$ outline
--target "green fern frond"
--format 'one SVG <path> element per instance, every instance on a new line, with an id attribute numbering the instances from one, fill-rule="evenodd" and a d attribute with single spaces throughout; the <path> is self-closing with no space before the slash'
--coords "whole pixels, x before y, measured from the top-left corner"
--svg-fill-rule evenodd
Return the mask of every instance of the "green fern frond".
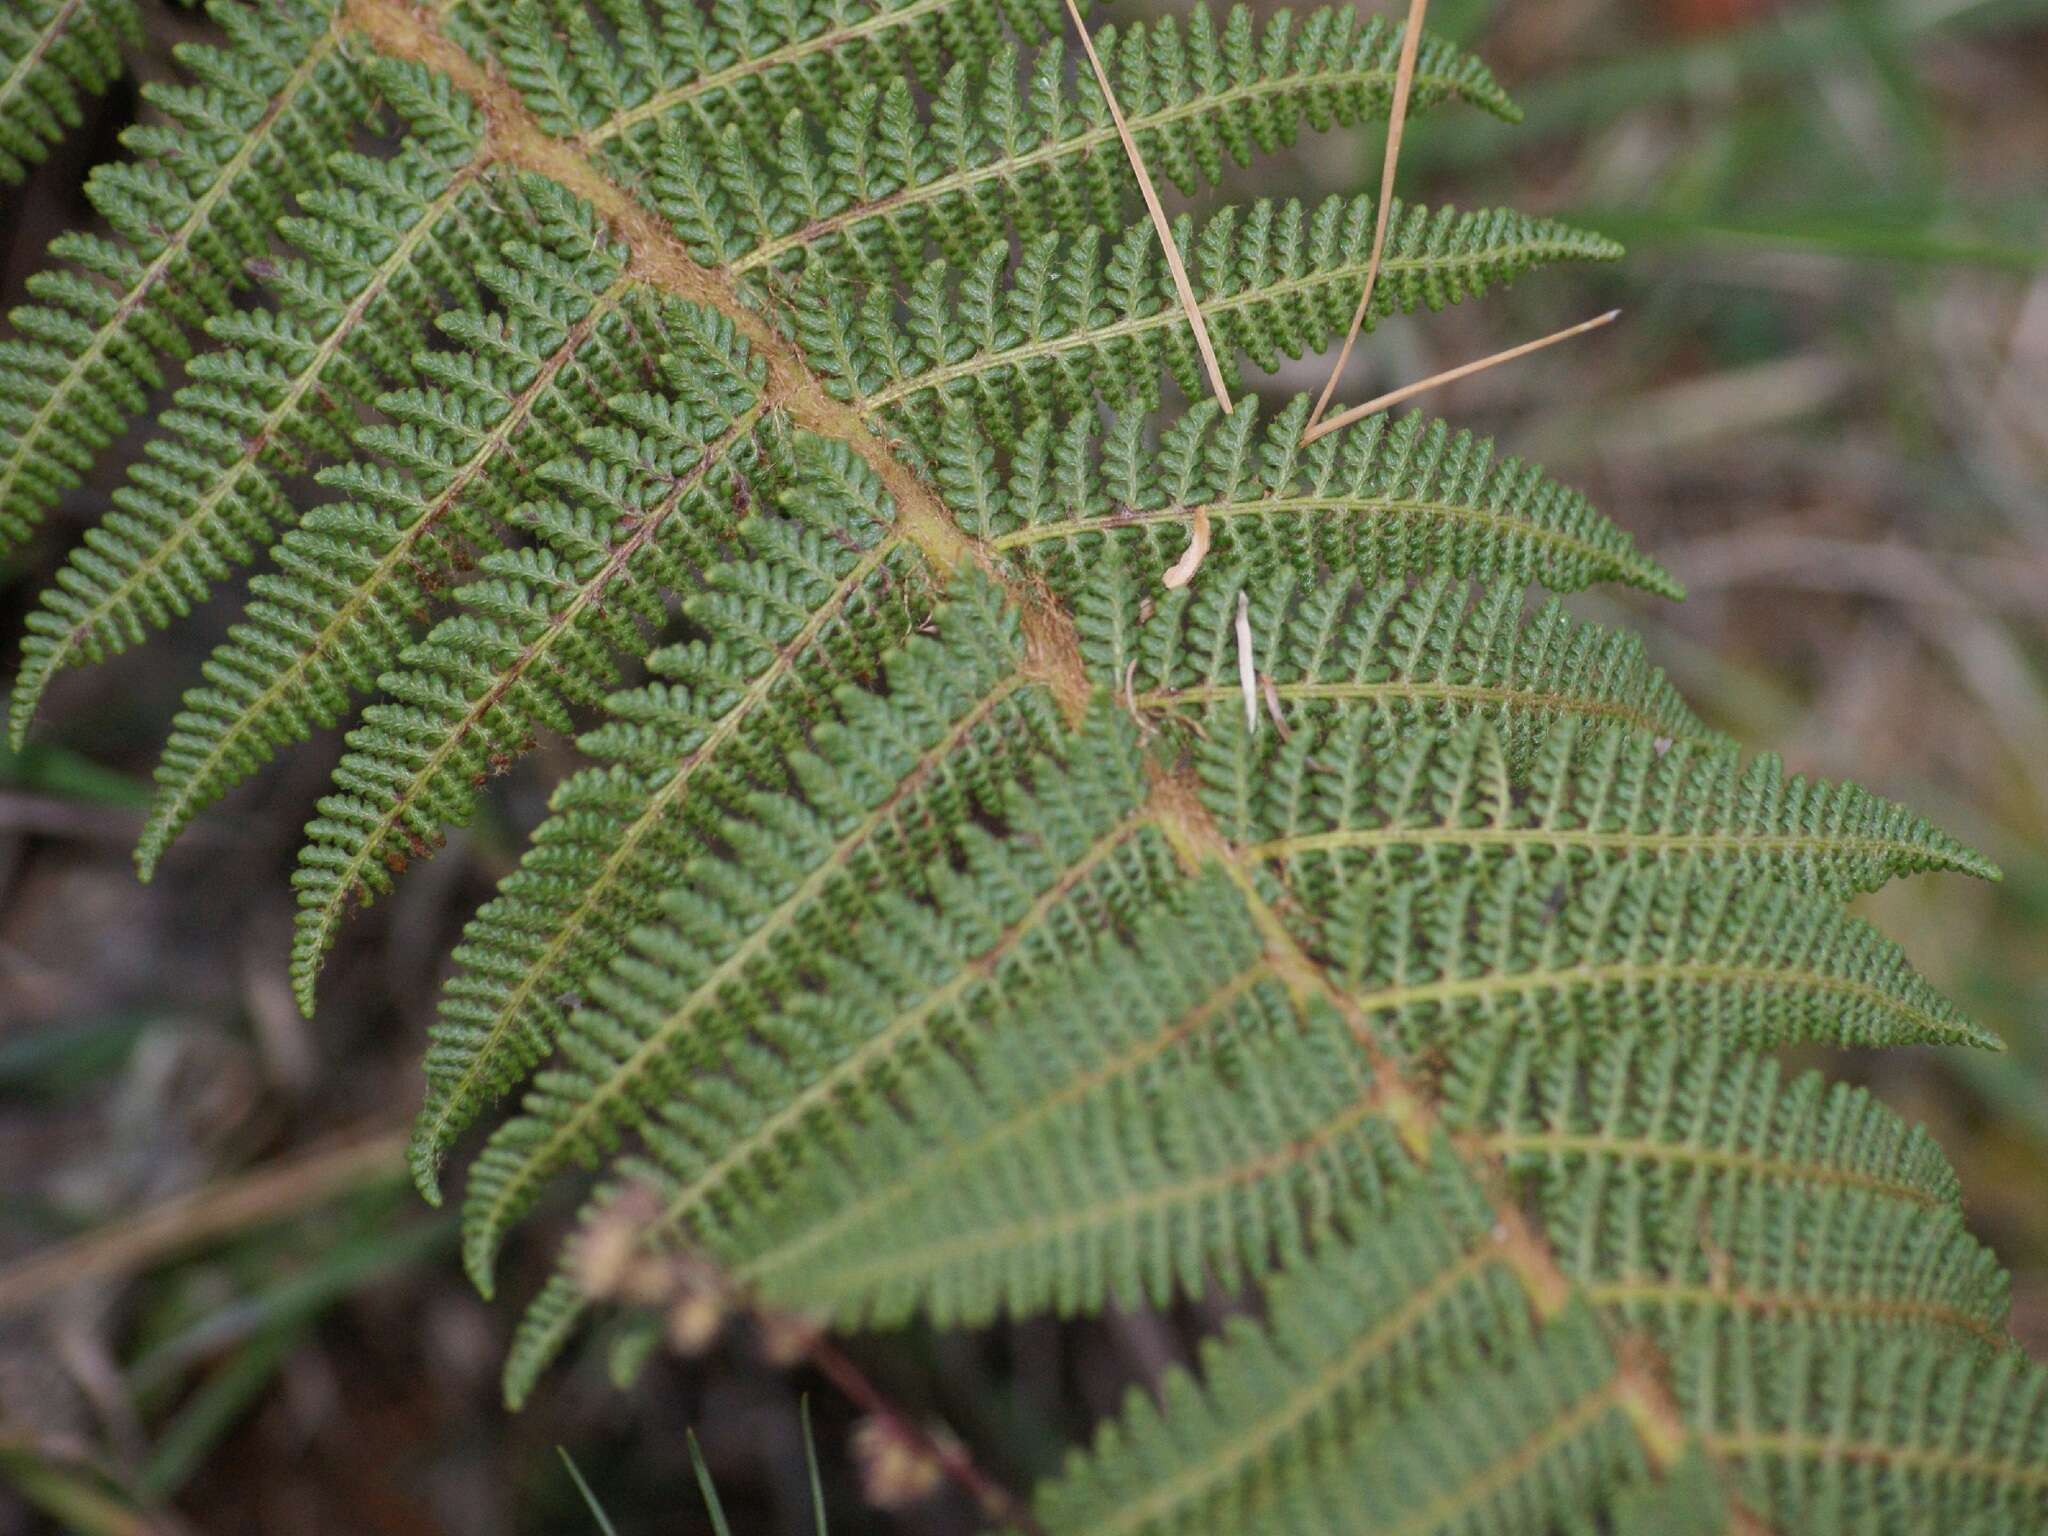
<path id="1" fill-rule="evenodd" d="M 333 187 L 299 194 L 303 214 L 279 222 L 301 256 L 263 264 L 264 284 L 279 300 L 276 311 L 237 311 L 207 320 L 204 330 L 221 345 L 192 359 L 184 386 L 101 523 L 86 534 L 30 616 L 11 706 L 11 738 L 20 746 L 44 690 L 57 671 L 127 650 L 188 611 L 295 519 L 283 483 L 328 456 L 346 457 L 359 415 L 390 387 L 419 381 L 412 363 L 437 297 L 447 293 L 478 302 L 473 266 L 518 226 L 495 212 L 492 167 L 477 152 L 482 122 L 472 103 L 417 67 L 380 63 L 367 70 L 386 97 L 402 106 L 416 130 L 394 159 L 341 154 L 332 160 Z"/>
<path id="2" fill-rule="evenodd" d="M 536 213 L 534 239 L 505 242 L 500 259 L 480 264 L 477 275 L 499 308 L 444 312 L 436 325 L 467 352 L 421 351 L 413 359 L 421 384 L 379 397 L 384 418 L 354 433 L 355 460 L 320 470 L 318 478 L 350 499 L 313 510 L 272 552 L 279 570 L 251 581 L 254 602 L 204 667 L 208 687 L 189 692 L 157 771 L 157 793 L 136 857 L 145 877 L 189 818 L 288 744 L 336 720 L 396 662 L 436 590 L 501 542 L 494 525 L 536 487 L 539 469 L 575 447 L 577 435 L 606 401 L 643 382 L 642 370 L 672 335 L 679 348 L 690 331 L 686 306 L 634 282 L 588 206 L 531 177 L 521 187 Z"/>
<path id="3" fill-rule="evenodd" d="M 1772 756 L 1744 765 L 1732 749 L 1608 726 L 1592 711 L 1558 711 L 1540 733 L 1503 731 L 1488 717 L 1493 695 L 1515 696 L 1505 685 L 1466 685 L 1433 732 L 1413 731 L 1417 711 L 1367 707 L 1347 698 L 1321 716 L 1296 709 L 1288 739 L 1246 733 L 1239 700 L 1209 708 L 1207 735 L 1196 751 L 1211 810 L 1254 859 L 1264 860 L 1308 905 L 1322 911 L 1348 886 L 1419 870 L 1448 879 L 1478 859 L 1541 863 L 1559 855 L 1576 865 L 1719 866 L 1793 887 L 1842 896 L 1931 868 L 1993 874 L 1984 861 L 1903 808 L 1857 787 L 1786 778 Z M 1368 699 L 1395 686 L 1426 690 L 1405 679 L 1357 688 Z M 1523 677 L 1558 676 L 1563 669 L 1531 667 Z M 1520 712 L 1495 705 L 1511 728 Z M 1457 703 L 1472 713 L 1461 725 Z"/>
<path id="4" fill-rule="evenodd" d="M 880 287 L 857 305 L 844 284 L 816 275 L 803 287 L 794 319 L 809 359 L 834 395 L 867 412 L 887 411 L 912 435 L 937 432 L 948 407 L 966 410 L 1001 445 L 1018 430 L 1017 404 L 1028 401 L 1034 415 L 1156 399 L 1162 369 L 1194 397 L 1207 391 L 1195 347 L 1151 225 L 1139 222 L 1110 242 L 1093 228 L 1071 240 L 1049 232 L 1026 240 L 1014 271 L 1008 242 L 993 244 L 956 273 L 937 260 L 924 267 L 904 298 L 908 317 L 896 320 L 894 294 Z M 1174 230 L 1232 392 L 1242 386 L 1229 360 L 1241 352 L 1263 371 L 1341 338 L 1369 264 L 1374 223 L 1372 199 L 1337 197 L 1309 212 L 1293 201 L 1225 208 L 1197 230 L 1183 217 Z M 1373 304 L 1371 319 L 1474 298 L 1544 263 L 1617 258 L 1614 243 L 1551 221 L 1500 211 L 1464 214 L 1396 206 Z"/>
<path id="5" fill-rule="evenodd" d="M 0 182 L 19 183 L 83 117 L 79 98 L 103 93 L 122 73 L 121 46 L 140 42 L 140 20 L 132 0 L 23 0 L 0 15 Z"/>
<path id="6" fill-rule="evenodd" d="M 811 113 L 794 108 L 779 125 L 772 152 L 755 153 L 737 123 L 702 150 L 680 126 L 664 136 L 652 186 L 655 205 L 706 265 L 745 273 L 799 262 L 849 280 L 886 282 L 917 275 L 929 244 L 965 267 L 991 242 L 1056 230 L 1070 236 L 1119 223 L 1130 177 L 1125 152 L 1091 74 L 1065 84 L 1062 53 L 1044 49 L 1020 92 L 1014 52 L 1000 50 L 974 72 L 956 63 L 937 87 L 928 124 L 919 121 L 910 82 L 902 76 L 854 92 L 821 138 Z M 1242 163 L 1291 143 L 1304 123 L 1323 129 L 1385 114 L 1390 107 L 1400 40 L 1377 18 L 1361 30 L 1349 7 L 1313 10 L 1300 25 L 1284 11 L 1262 30 L 1240 5 L 1218 27 L 1204 8 L 1190 11 L 1185 37 L 1172 17 L 1096 37 L 1128 128 L 1148 164 L 1190 193 L 1220 178 L 1227 158 Z M 1511 118 L 1513 110 L 1480 65 L 1433 41 L 1417 66 L 1410 112 L 1456 97 Z"/>
<path id="7" fill-rule="evenodd" d="M 1933 1210 L 1960 1210 L 1958 1182 L 1934 1140 L 1923 1128 L 1907 1126 L 1863 1089 L 1829 1084 L 1815 1071 L 1788 1080 L 1777 1062 L 1712 1041 L 1615 1039 L 1583 1048 L 1571 1042 L 1545 1041 L 1516 1029 L 1487 1029 L 1451 1044 L 1443 1071 L 1447 1120 L 1458 1132 L 1480 1139 L 1511 1173 L 1563 1186 L 1580 1169 L 1613 1180 L 1680 1188 L 1763 1184 L 1866 1191 Z"/>
<path id="8" fill-rule="evenodd" d="M 1992 867 L 1899 805 L 1743 755 L 1691 712 L 1633 638 L 1573 618 L 1553 595 L 1611 581 L 1676 598 L 1678 583 L 1577 493 L 1445 424 L 1381 416 L 1304 447 L 1308 402 L 1262 403 L 1244 384 L 1342 333 L 1371 260 L 1373 201 L 1255 202 L 1174 226 L 1234 401 L 1209 405 L 1192 335 L 1092 72 L 1078 72 L 1058 0 L 282 0 L 215 6 L 225 46 L 180 53 L 193 83 L 148 88 L 159 115 L 90 186 L 114 236 L 66 236 L 0 352 L 0 542 L 16 542 L 168 388 L 118 491 L 34 608 L 13 700 L 17 736 L 58 672 L 126 650 L 258 566 L 173 730 L 137 859 L 146 874 L 193 815 L 315 728 L 344 726 L 347 750 L 300 855 L 293 981 L 303 1005 L 343 920 L 474 812 L 489 778 L 545 738 L 581 754 L 517 867 L 467 926 L 433 1031 L 411 1169 L 432 1200 L 453 1145 L 501 1097 L 520 1096 L 469 1169 L 463 1260 L 485 1289 L 511 1227 L 575 1168 L 595 1171 L 587 1208 L 643 1276 L 708 1264 L 748 1303 L 847 1325 L 963 1324 L 1269 1285 L 1265 1320 L 1237 1322 L 1040 1496 L 1048 1532 L 2018 1531 L 2048 1522 L 2048 1388 L 2004 1336 L 2008 1283 L 1965 1224 L 1939 1152 L 1861 1093 L 1783 1076 L 1757 1053 L 1782 1045 L 1992 1044 L 1843 903 L 1897 876 Z M 1243 8 L 1096 32 L 1143 157 L 1186 193 L 1297 138 L 1387 113 L 1401 37 L 1338 6 L 1257 24 Z M 1611 259 L 1611 243 L 1546 219 L 1395 207 L 1371 320 L 1445 306 L 1555 261 Z M 0 174 L 15 174 L 108 71 L 125 0 L 31 0 L 0 32 Z M 522 1400 L 600 1295 L 575 1245 L 527 1312 L 505 1366 L 506 1396 Z M 1413 101 L 1513 112 L 1482 65 L 1424 39 Z M 613 1368 L 630 1374 L 663 1334 L 639 1289 Z"/>
<path id="9" fill-rule="evenodd" d="M 1491 876 L 1354 883 L 1336 900 L 1327 941 L 1348 995 L 1404 1049 L 1423 1053 L 1454 1040 L 1463 1028 L 1514 1023 L 1546 1035 L 1600 1038 L 1619 1032 L 1715 1039 L 1761 1048 L 1807 1039 L 1862 1046 L 1938 1043 L 1999 1047 L 1912 969 L 1898 947 L 1830 900 L 1718 870 L 1651 871 L 1617 867 L 1575 881 L 1565 868 L 1509 864 Z"/>
<path id="10" fill-rule="evenodd" d="M 478 785 L 529 747 L 541 730 L 571 731 L 571 704 L 596 705 L 621 681 L 620 660 L 642 654 L 665 619 L 664 597 L 711 560 L 750 465 L 762 370 L 727 320 L 680 305 L 665 316 L 672 348 L 659 365 L 666 391 L 614 397 L 606 423 L 582 430 L 577 451 L 539 469 L 533 479 L 554 498 L 514 508 L 506 520 L 532 535 L 533 545 L 484 556 L 479 577 L 456 593 L 462 610 L 400 656 L 400 669 L 378 679 L 388 702 L 366 708 L 300 853 L 293 978 L 302 1008 L 311 1015 L 314 976 L 346 910 L 389 888 L 393 874 L 470 814 Z"/>
<path id="11" fill-rule="evenodd" d="M 992 475 L 995 453 L 961 414 L 949 421 L 933 467 L 965 526 L 1070 593 L 1112 545 L 1121 546 L 1126 565 L 1162 573 L 1182 555 L 1198 512 L 1210 526 L 1214 561 L 1267 572 L 1284 565 L 1306 574 L 1336 568 L 1367 582 L 1419 570 L 1533 582 L 1562 593 L 1603 581 L 1623 582 L 1671 597 L 1683 596 L 1677 583 L 1579 495 L 1514 459 L 1496 459 L 1492 443 L 1417 415 L 1375 418 L 1301 446 L 1309 401 L 1298 395 L 1263 426 L 1257 398 L 1240 401 L 1227 419 L 1205 399 L 1165 429 L 1156 447 L 1146 442 L 1144 413 L 1127 412 L 1101 433 L 1091 413 L 1027 428 L 1004 476 Z"/>
<path id="12" fill-rule="evenodd" d="M 1197 751 L 1210 809 L 1234 841 L 1259 841 L 1270 825 L 1287 825 L 1289 799 L 1305 795 L 1304 779 L 1332 767 L 1339 780 L 1368 768 L 1367 747 L 1385 750 L 1407 730 L 1449 731 L 1474 718 L 1492 721 L 1516 771 L 1525 773 L 1547 728 L 1564 719 L 1613 722 L 1657 741 L 1718 742 L 1646 659 L 1636 638 L 1575 621 L 1556 601 L 1525 618 L 1523 586 L 1505 583 L 1473 591 L 1449 575 L 1359 589 L 1347 577 L 1301 580 L 1285 568 L 1258 579 L 1242 567 L 1207 570 L 1197 587 L 1158 596 L 1152 570 L 1132 571 L 1112 549 L 1073 598 L 1081 647 L 1092 676 L 1143 716 L 1183 722 L 1205 743 Z M 1255 669 L 1273 691 L 1258 690 L 1259 725 L 1247 728 L 1235 629 L 1239 595 L 1245 596 Z M 1273 771 L 1292 773 L 1292 788 L 1252 780 Z"/>
<path id="13" fill-rule="evenodd" d="M 326 183 L 328 156 L 344 147 L 369 110 L 368 83 L 342 46 L 328 0 L 289 0 L 257 6 L 214 0 L 207 11 L 228 38 L 226 47 L 181 45 L 177 57 L 194 84 L 150 83 L 143 94 L 164 120 L 127 129 L 122 139 L 138 158 L 96 169 L 84 190 L 115 237 L 68 233 L 51 244 L 59 265 L 28 279 L 32 303 L 9 316 L 18 336 L 0 342 L 0 550 L 23 541 L 58 496 L 75 484 L 165 380 L 165 363 L 186 358 L 204 321 L 229 311 L 248 262 L 265 254 L 270 226 L 292 190 Z"/>

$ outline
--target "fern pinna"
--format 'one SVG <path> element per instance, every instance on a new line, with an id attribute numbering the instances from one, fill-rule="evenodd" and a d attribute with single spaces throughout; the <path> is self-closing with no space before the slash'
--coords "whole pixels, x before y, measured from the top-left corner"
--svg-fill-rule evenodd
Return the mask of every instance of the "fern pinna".
<path id="1" fill-rule="evenodd" d="M 1775 1067 L 1782 1043 L 1993 1045 L 1843 903 L 1900 874 L 1991 869 L 1919 818 L 1855 787 L 1789 778 L 1699 722 L 1633 641 L 1530 597 L 1614 581 L 1677 597 L 1673 579 L 1573 491 L 1440 422 L 1380 416 L 1304 445 L 1308 401 L 1261 404 L 1256 377 L 1338 339 L 1371 261 L 1370 199 L 1222 205 L 1173 228 L 1236 404 L 1216 407 L 1105 103 L 1045 0 L 851 0 L 758 7 L 677 0 L 213 0 L 219 43 L 182 53 L 192 83 L 149 87 L 161 115 L 88 188 L 107 228 L 59 240 L 0 354 L 0 538 L 19 545 L 174 383 L 106 506 L 31 615 L 12 703 L 18 740 L 56 674 L 133 647 L 248 570 L 239 616 L 173 723 L 138 861 L 148 875 L 190 821 L 297 739 L 353 722 L 300 857 L 293 979 L 305 1006 L 340 926 L 474 811 L 491 778 L 544 737 L 573 737 L 584 759 L 457 950 L 430 1049 L 412 1167 L 430 1199 L 464 1131 L 516 1093 L 465 1180 L 464 1260 L 487 1291 L 507 1231 L 564 1175 L 600 1169 L 586 1228 L 526 1315 L 506 1375 L 518 1402 L 597 1305 L 653 1316 L 663 1291 L 594 1262 L 601 1236 L 636 1274 L 714 1273 L 751 1305 L 825 1326 L 953 1325 L 1270 1281 L 1267 1315 L 1235 1324 L 1040 1490 L 1032 1519 L 1048 1531 L 2017 1531 L 2048 1528 L 2048 1380 L 2006 1338 L 2004 1276 L 1968 1233 L 1940 1153 L 1866 1095 Z M 1091 24 L 1139 153 L 1188 194 L 1298 137 L 1388 114 L 1401 37 L 1345 8 Z M 1371 319 L 1462 301 L 1547 262 L 1616 256 L 1601 238 L 1514 213 L 1396 209 Z M 0 170 L 16 175 L 114 69 L 124 5 L 26 5 L 6 26 Z M 1481 64 L 1434 40 L 1420 48 L 1412 106 L 1515 114 Z"/>

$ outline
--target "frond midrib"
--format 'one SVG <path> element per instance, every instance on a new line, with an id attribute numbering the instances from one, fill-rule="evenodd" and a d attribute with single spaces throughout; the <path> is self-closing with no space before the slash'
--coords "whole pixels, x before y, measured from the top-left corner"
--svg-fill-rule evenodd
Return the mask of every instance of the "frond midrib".
<path id="1" fill-rule="evenodd" d="M 1351 828 L 1291 835 L 1246 846 L 1246 855 L 1263 860 L 1284 859 L 1314 852 L 1357 851 L 1412 845 L 1453 844 L 1486 844 L 1510 847 L 1529 845 L 1641 852 L 1837 854 L 1851 852 L 1916 861 L 1934 859 L 1934 851 L 1905 841 L 1858 834 L 1698 833 L 1612 831 L 1533 824 L 1518 826 L 1442 826 Z"/>
<path id="2" fill-rule="evenodd" d="M 62 0 L 56 13 L 39 27 L 35 43 L 15 64 L 4 79 L 0 79 L 0 116 L 4 116 L 10 98 L 23 88 L 36 67 L 46 55 L 48 49 L 64 32 L 76 12 L 86 0 Z"/>
<path id="3" fill-rule="evenodd" d="M 1623 1308 L 1640 1305 L 1672 1309 L 1721 1309 L 1771 1317 L 1799 1316 L 1860 1318 L 1883 1321 L 1918 1321 L 1949 1329 L 1985 1344 L 2002 1347 L 2008 1340 L 2003 1330 L 1977 1312 L 1950 1302 L 1929 1298 L 1834 1294 L 1823 1287 L 1806 1290 L 1763 1290 L 1739 1284 L 1719 1284 L 1661 1278 L 1653 1279 L 1581 1280 L 1581 1291 L 1593 1305 Z"/>
<path id="4" fill-rule="evenodd" d="M 1756 1457 L 1824 1463 L 1839 1461 L 1874 1463 L 1890 1467 L 1908 1467 L 1949 1477 L 1961 1477 L 2048 1491 L 2048 1463 L 2032 1462 L 2015 1457 L 1980 1453 L 1964 1453 L 1932 1447 L 1900 1445 L 1880 1440 L 1831 1434 L 1825 1436 L 1794 1431 L 1700 1429 L 1699 1439 L 1718 1456 L 1737 1460 Z"/>
<path id="5" fill-rule="evenodd" d="M 1704 1166 L 1779 1180 L 1866 1190 L 1904 1200 L 1931 1210 L 1950 1209 L 1950 1203 L 1915 1185 L 1817 1161 L 1802 1161 L 1698 1144 L 1693 1141 L 1657 1141 L 1644 1136 L 1618 1136 L 1602 1132 L 1524 1130 L 1477 1133 L 1469 1139 L 1496 1157 L 1509 1158 L 1524 1154 L 1607 1156 L 1619 1160 L 1641 1160 Z"/>
<path id="6" fill-rule="evenodd" d="M 1488 508 L 1412 497 L 1304 497 L 1284 494 L 1238 502 L 1213 501 L 1032 525 L 990 539 L 990 548 L 1004 550 L 1088 534 L 1111 534 L 1130 527 L 1164 524 L 1189 525 L 1199 513 L 1214 521 L 1285 514 L 1351 513 L 1360 517 L 1416 515 L 1503 532 L 1568 553 L 1596 566 L 1617 568 L 1637 584 L 1659 590 L 1669 579 L 1651 562 L 1634 551 L 1606 550 L 1586 539 Z"/>
<path id="7" fill-rule="evenodd" d="M 1498 705 L 1506 709 L 1612 719 L 1649 731 L 1671 731 L 1671 723 L 1645 710 L 1611 700 L 1545 691 L 1533 691 L 1493 686 L 1393 681 L 1381 683 L 1273 683 L 1274 694 L 1282 701 L 1366 702 L 1384 700 L 1416 703 L 1455 702 Z M 1242 705 L 1243 691 L 1240 685 L 1209 684 L 1138 692 L 1131 696 L 1136 709 L 1166 711 L 1182 705 Z M 1705 745 L 1715 741 L 1713 733 L 1702 730 L 1676 738 Z"/>
<path id="8" fill-rule="evenodd" d="M 1620 985 L 1630 987 L 1685 983 L 1784 988 L 1795 987 L 1861 1001 L 1910 1022 L 1933 1035 L 1959 1035 L 1964 1027 L 1886 993 L 1881 986 L 1801 967 L 1770 967 L 1687 960 L 1674 962 L 1626 962 L 1499 973 L 1425 983 L 1416 983 L 1353 993 L 1358 1006 L 1369 1014 L 1397 1013 L 1423 1006 L 1470 1000 L 1482 1001 L 1524 992 L 1552 992 Z"/>

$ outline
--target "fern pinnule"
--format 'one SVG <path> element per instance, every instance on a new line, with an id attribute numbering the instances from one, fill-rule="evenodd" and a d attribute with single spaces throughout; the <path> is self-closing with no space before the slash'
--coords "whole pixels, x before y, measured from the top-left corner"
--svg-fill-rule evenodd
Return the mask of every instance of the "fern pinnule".
<path id="1" fill-rule="evenodd" d="M 102 94 L 122 73 L 121 47 L 141 41 L 140 20 L 133 0 L 28 0 L 0 15 L 0 182 L 20 183 L 49 150 L 84 120 L 80 97 Z"/>

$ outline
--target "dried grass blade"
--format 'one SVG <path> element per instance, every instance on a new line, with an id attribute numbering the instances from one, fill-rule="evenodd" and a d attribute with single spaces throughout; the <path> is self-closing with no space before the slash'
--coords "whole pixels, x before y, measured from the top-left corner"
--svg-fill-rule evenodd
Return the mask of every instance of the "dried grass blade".
<path id="1" fill-rule="evenodd" d="M 1339 354 L 1309 418 L 1307 435 L 1311 437 L 1328 404 L 1359 335 L 1373 297 L 1384 251 L 1397 166 L 1428 0 L 1411 0 L 1398 63 L 1376 212 L 1375 230 L 1365 285 Z"/>
<path id="2" fill-rule="evenodd" d="M 1621 311 L 1617 309 L 1535 340 L 1433 375 L 1394 390 L 1351 408 L 1305 432 L 1302 441 L 1308 442 L 1445 384 L 1479 373 L 1609 324 L 1619 317 Z"/>
<path id="3" fill-rule="evenodd" d="M 1134 139 L 1129 130 L 1102 63 L 1074 0 L 1066 0 L 1066 6 L 1108 107 L 1114 125 L 1134 173 L 1215 396 L 1226 415 L 1232 413 L 1232 403 L 1225 385 L 1217 356 L 1163 208 Z"/>

